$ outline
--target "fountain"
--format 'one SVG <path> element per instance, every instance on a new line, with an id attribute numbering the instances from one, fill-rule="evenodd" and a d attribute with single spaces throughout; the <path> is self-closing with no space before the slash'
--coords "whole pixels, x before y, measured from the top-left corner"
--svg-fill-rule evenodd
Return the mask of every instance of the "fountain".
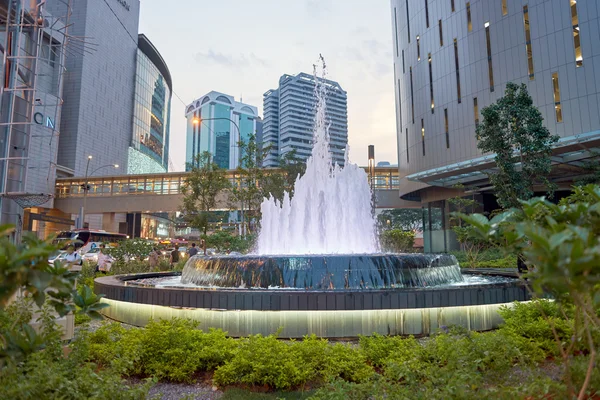
<path id="1" fill-rule="evenodd" d="M 187 262 L 181 275 L 173 273 L 157 273 L 96 279 L 95 291 L 105 295 L 110 307 L 103 310 L 108 317 L 136 325 L 144 325 L 151 318 L 187 317 L 199 320 L 202 328 L 219 327 L 236 336 L 259 333 L 268 334 L 282 328 L 282 337 L 298 337 L 313 333 L 323 337 L 354 337 L 360 334 L 428 334 L 440 326 L 454 324 L 477 330 L 492 329 L 501 321 L 496 311 L 502 304 L 530 298 L 525 288 L 515 277 L 463 274 L 454 256 L 445 254 L 385 254 L 379 252 L 375 221 L 371 204 L 372 196 L 365 171 L 349 162 L 347 149 L 345 166 L 333 165 L 329 149 L 328 123 L 326 117 L 326 67 L 321 56 L 319 77 L 316 66 L 314 147 L 304 175 L 296 179 L 293 197 L 286 193 L 281 203 L 271 197 L 261 204 L 261 226 L 255 254 L 244 256 L 194 256 Z"/>

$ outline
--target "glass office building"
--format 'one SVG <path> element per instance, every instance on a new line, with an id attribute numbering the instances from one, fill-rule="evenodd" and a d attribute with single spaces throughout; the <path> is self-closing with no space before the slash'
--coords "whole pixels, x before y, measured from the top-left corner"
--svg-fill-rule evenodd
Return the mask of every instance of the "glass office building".
<path id="1" fill-rule="evenodd" d="M 132 141 L 129 149 L 128 174 L 141 174 L 166 172 L 168 168 L 169 156 L 169 125 L 172 88 L 171 76 L 166 64 L 154 46 L 145 35 L 141 34 L 138 37 L 138 44 L 136 68 L 136 78 Z"/>
<path id="2" fill-rule="evenodd" d="M 198 155 L 204 152 L 210 152 L 219 168 L 230 169 L 237 168 L 240 158 L 239 141 L 247 143 L 251 135 L 257 135 L 257 124 L 258 112 L 256 107 L 234 100 L 233 96 L 215 91 L 211 91 L 193 102 L 186 109 L 187 129 L 186 144 L 186 170 L 189 170 L 192 163 L 196 161 Z"/>

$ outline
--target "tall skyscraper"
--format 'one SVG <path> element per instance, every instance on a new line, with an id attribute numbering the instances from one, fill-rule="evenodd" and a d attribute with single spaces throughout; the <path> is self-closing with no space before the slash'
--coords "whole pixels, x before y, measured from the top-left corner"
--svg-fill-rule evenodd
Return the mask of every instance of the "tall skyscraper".
<path id="1" fill-rule="evenodd" d="M 263 96 L 264 113 L 263 138 L 263 146 L 270 146 L 271 150 L 265 160 L 265 167 L 275 167 L 279 165 L 279 159 L 294 150 L 299 158 L 306 159 L 310 156 L 313 144 L 313 134 L 316 99 L 314 95 L 315 83 L 315 76 L 305 73 L 300 73 L 294 76 L 285 74 L 279 80 L 279 88 L 267 91 Z M 327 87 L 326 118 L 329 123 L 330 147 L 333 162 L 343 166 L 345 159 L 344 155 L 348 140 L 347 103 L 347 94 L 336 81 L 323 80 Z"/>
<path id="2" fill-rule="evenodd" d="M 242 141 L 247 142 L 251 134 L 257 135 L 256 121 L 258 116 L 258 109 L 251 105 L 235 101 L 233 96 L 214 91 L 212 91 L 192 102 L 186 109 L 187 128 L 186 147 L 186 170 L 189 169 L 189 164 L 193 163 L 197 155 L 207 151 L 211 153 L 219 167 L 227 169 L 235 169 L 239 165 L 240 155 L 240 149 L 238 143 Z"/>

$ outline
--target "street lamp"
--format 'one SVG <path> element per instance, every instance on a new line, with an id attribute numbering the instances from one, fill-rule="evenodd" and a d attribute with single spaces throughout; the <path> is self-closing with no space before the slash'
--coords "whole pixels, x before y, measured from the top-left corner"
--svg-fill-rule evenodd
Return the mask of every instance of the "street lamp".
<path id="1" fill-rule="evenodd" d="M 368 166 L 370 182 L 371 193 L 372 197 L 372 201 L 373 213 L 375 212 L 376 200 L 374 188 L 375 172 L 375 162 L 374 145 L 368 145 Z"/>
<path id="2" fill-rule="evenodd" d="M 111 167 L 118 169 L 120 165 L 116 164 L 109 164 L 98 167 L 89 174 L 88 173 L 90 163 L 93 157 L 89 155 L 87 160 L 84 183 L 83 189 L 84 191 L 84 196 L 83 205 L 80 210 L 79 221 L 79 227 L 81 230 L 84 226 L 85 211 L 87 200 L 87 193 L 89 189 L 88 181 L 88 177 L 92 175 L 99 170 L 104 168 Z"/>
<path id="3" fill-rule="evenodd" d="M 234 146 L 239 148 L 239 143 L 241 140 L 241 132 L 239 127 L 237 123 L 233 120 L 229 118 L 224 117 L 206 118 L 195 117 L 191 120 L 194 125 L 199 126 L 202 121 L 219 120 L 225 120 L 229 121 L 236 127 L 238 134 L 238 146 Z M 241 154 L 238 154 L 238 156 L 241 160 Z"/>

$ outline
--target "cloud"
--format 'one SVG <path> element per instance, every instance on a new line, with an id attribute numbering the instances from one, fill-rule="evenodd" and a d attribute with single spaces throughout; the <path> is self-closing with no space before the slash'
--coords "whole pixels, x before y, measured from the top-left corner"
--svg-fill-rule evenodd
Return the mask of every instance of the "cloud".
<path id="1" fill-rule="evenodd" d="M 322 18 L 326 16 L 326 14 L 330 14 L 332 10 L 331 4 L 331 0 L 309 0 L 305 2 L 306 6 L 306 11 L 308 15 L 314 18 Z"/>
<path id="2" fill-rule="evenodd" d="M 211 49 L 206 52 L 199 52 L 195 54 L 195 60 L 200 63 L 207 62 L 231 68 L 239 68 L 251 66 L 269 67 L 269 63 L 264 59 L 259 57 L 253 53 L 236 55 L 217 52 Z"/>

